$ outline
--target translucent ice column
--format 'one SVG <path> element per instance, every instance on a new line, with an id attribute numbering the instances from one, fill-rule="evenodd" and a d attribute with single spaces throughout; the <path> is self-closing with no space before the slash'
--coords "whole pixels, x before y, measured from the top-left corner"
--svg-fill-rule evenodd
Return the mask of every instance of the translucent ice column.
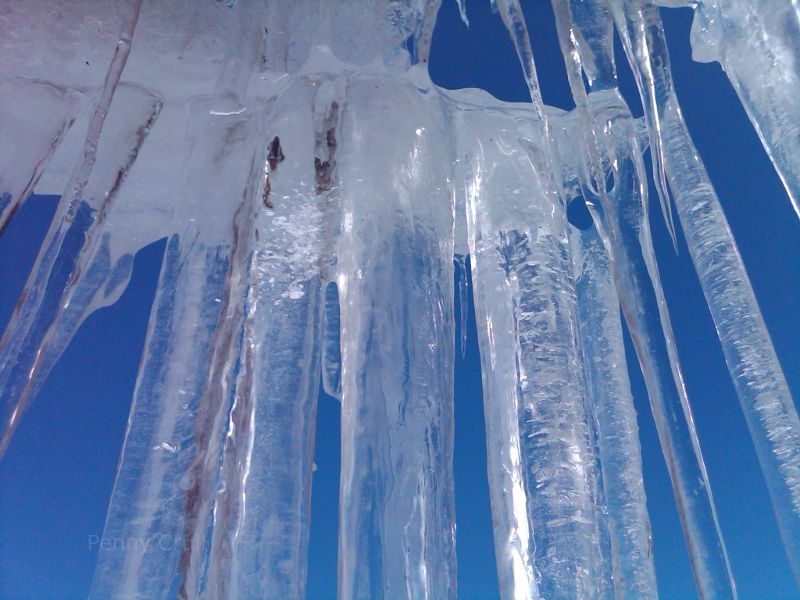
<path id="1" fill-rule="evenodd" d="M 209 102 L 200 98 L 188 112 L 185 143 L 190 151 L 179 165 L 185 182 L 183 203 L 195 207 L 197 217 L 212 209 L 215 218 L 195 227 L 191 219 L 168 241 L 135 391 L 124 446 L 103 536 L 123 541 L 100 554 L 92 590 L 92 597 L 168 597 L 177 593 L 195 595 L 203 589 L 205 578 L 204 550 L 211 502 L 221 490 L 214 461 L 219 461 L 226 432 L 224 416 L 235 396 L 231 372 L 225 366 L 241 345 L 240 332 L 246 288 L 248 230 L 261 174 L 256 157 L 261 139 L 257 111 L 225 116 L 209 115 Z"/>
<path id="2" fill-rule="evenodd" d="M 653 251 L 647 220 L 647 200 L 644 171 L 637 141 L 637 128 L 617 90 L 611 40 L 610 15 L 594 2 L 595 15 L 587 14 L 586 5 L 564 0 L 554 0 L 559 38 L 576 107 L 575 111 L 583 150 L 582 164 L 577 167 L 583 195 L 587 198 L 596 225 L 611 258 L 620 299 L 642 367 L 662 447 L 669 471 L 698 588 L 703 595 L 734 595 L 733 582 L 690 409 Z M 663 212 L 675 240 L 666 190 L 663 184 L 658 186 Z M 593 94 L 586 96 L 581 70 L 583 65 Z M 653 156 L 662 154 L 660 138 L 653 138 Z M 656 182 L 664 176 L 659 162 L 654 160 Z"/>
<path id="3" fill-rule="evenodd" d="M 637 421 L 628 377 L 620 316 L 620 309 L 606 250 L 594 226 L 584 230 L 571 229 L 570 240 L 575 275 L 580 338 L 588 392 L 597 429 L 597 439 L 608 518 L 614 581 L 617 598 L 657 598 L 656 580 L 652 552 L 651 528 L 646 505 Z"/>
<path id="4" fill-rule="evenodd" d="M 453 322 L 453 204 L 449 189 L 450 157 L 447 144 L 449 124 L 436 93 L 419 93 L 430 85 L 420 70 L 418 85 L 401 79 L 355 76 L 349 81 L 337 154 L 343 225 L 338 247 L 337 279 L 341 312 L 342 366 L 342 465 L 340 490 L 339 597 L 343 599 L 371 597 L 454 598 L 456 593 L 455 530 L 452 464 L 454 327 Z"/>
<path id="5" fill-rule="evenodd" d="M 636 125 L 621 100 L 614 101 L 615 92 L 603 92 L 592 96 L 594 118 L 597 122 L 596 131 L 604 133 L 600 141 L 604 150 L 603 159 L 613 166 L 613 184 L 606 190 L 607 202 L 601 202 L 593 190 L 584 184 L 582 191 L 595 215 L 594 219 L 612 262 L 616 287 L 647 386 L 651 407 L 672 482 L 686 541 L 700 592 L 708 597 L 733 596 L 733 587 L 726 554 L 682 376 L 653 250 L 647 220 L 647 198 L 643 184 L 644 172 L 635 138 Z"/>
<path id="6" fill-rule="evenodd" d="M 255 217 L 255 232 L 243 308 L 242 348 L 234 401 L 230 409 L 219 477 L 224 490 L 218 492 L 209 560 L 209 592 L 235 598 L 302 598 L 305 587 L 316 405 L 319 385 L 321 300 L 320 271 L 323 232 L 330 202 L 329 191 L 319 184 L 316 166 L 331 142 L 335 150 L 339 111 L 332 84 L 314 77 L 295 81 L 276 102 L 269 116 L 265 137 L 266 173 Z"/>
<path id="7" fill-rule="evenodd" d="M 800 421 L 745 269 L 718 198 L 682 118 L 669 69 L 669 57 L 658 9 L 649 2 L 629 0 L 613 0 L 613 12 L 629 61 L 634 69 L 643 105 L 646 109 L 651 138 L 659 138 L 664 165 L 688 248 L 719 336 L 725 356 L 770 494 L 784 545 L 796 578 L 800 580 Z"/>
<path id="8" fill-rule="evenodd" d="M 162 108 L 161 99 L 138 86 L 122 85 L 105 120 L 105 133 L 90 143 L 100 151 L 87 168 L 83 160 L 66 190 L 13 315 L 0 342 L 0 456 L 5 449 L 25 409 L 85 318 L 95 309 L 113 303 L 126 286 L 133 263 L 132 253 L 117 250 L 111 241 L 113 226 L 109 226 L 107 216 L 113 211 L 120 190 Z"/>
<path id="9" fill-rule="evenodd" d="M 481 352 L 489 476 L 498 574 L 502 598 L 599 598 L 613 596 L 610 559 L 604 552 L 604 508 L 597 493 L 602 481 L 597 465 L 578 340 L 577 308 L 565 214 L 559 202 L 547 189 L 529 154 L 541 151 L 542 125 L 531 110 L 512 109 L 477 93 L 454 94 L 462 103 L 453 116 L 459 136 L 459 181 L 465 186 L 476 314 Z"/>

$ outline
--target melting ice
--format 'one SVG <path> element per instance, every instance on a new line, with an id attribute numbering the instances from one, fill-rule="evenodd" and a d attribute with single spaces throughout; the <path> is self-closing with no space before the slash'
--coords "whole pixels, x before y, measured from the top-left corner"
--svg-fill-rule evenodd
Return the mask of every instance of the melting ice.
<path id="1" fill-rule="evenodd" d="M 648 0 L 551 0 L 575 108 L 568 112 L 544 106 L 520 1 L 493 0 L 519 56 L 531 103 L 507 104 L 480 90 L 444 91 L 429 81 L 426 64 L 440 0 L 163 1 L 33 0 L 5 6 L 0 17 L 0 135 L 14 143 L 0 146 L 0 232 L 33 190 L 62 193 L 60 204 L 0 347 L 0 454 L 46 376 L 88 314 L 118 299 L 130 276 L 135 252 L 154 240 L 168 239 L 104 535 L 117 540 L 168 536 L 175 544 L 137 545 L 101 553 L 90 595 L 97 598 L 290 598 L 304 595 L 317 387 L 342 400 L 338 597 L 456 597 L 455 513 L 453 487 L 454 255 L 460 266 L 460 298 L 467 300 L 464 255 L 471 257 L 483 383 L 491 506 L 500 590 L 504 598 L 655 598 L 657 594 L 637 429 L 623 344 L 620 306 L 631 332 L 669 472 L 700 596 L 735 597 L 735 589 L 685 388 L 649 231 L 644 150 L 650 148 L 661 210 L 671 231 L 682 228 L 759 456 L 790 563 L 800 572 L 800 422 L 748 278 L 711 182 L 681 116 L 657 6 Z M 721 61 L 797 207 L 798 10 L 791 1 L 704 0 L 697 3 L 692 40 L 697 59 Z M 618 90 L 612 39 L 618 32 L 646 114 L 635 119 Z M 576 196 L 587 203 L 594 225 L 582 232 L 568 225 L 565 207 Z"/>

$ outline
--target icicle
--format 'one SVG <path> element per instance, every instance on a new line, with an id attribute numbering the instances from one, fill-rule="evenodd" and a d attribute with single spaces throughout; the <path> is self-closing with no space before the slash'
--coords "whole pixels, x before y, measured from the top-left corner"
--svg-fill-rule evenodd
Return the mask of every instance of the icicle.
<path id="1" fill-rule="evenodd" d="M 525 433 L 530 424 L 520 430 L 521 440 L 530 435 L 538 439 L 531 448 L 522 447 L 522 460 L 536 460 L 532 468 L 537 490 L 529 489 L 536 555 L 535 564 L 538 590 L 525 592 L 544 596 L 603 597 L 612 591 L 610 557 L 603 554 L 604 527 L 600 500 L 593 496 L 601 486 L 591 443 L 592 436 L 582 378 L 577 381 L 562 373 L 567 393 L 561 392 L 562 404 L 568 395 L 570 404 L 561 407 L 561 412 L 548 414 L 546 397 L 557 392 L 557 387 L 531 385 L 529 392 L 524 369 L 521 378 L 524 411 L 531 411 L 526 418 L 522 412 L 520 419 L 536 420 L 537 433 Z M 515 272 L 518 268 L 529 271 L 535 262 L 545 271 L 566 269 L 566 265 L 554 261 L 559 252 L 569 253 L 568 247 L 559 249 L 557 241 L 566 244 L 566 225 L 563 221 L 552 223 L 553 248 L 547 249 L 541 226 L 533 237 L 521 233 L 520 246 L 511 254 L 527 256 L 527 266 L 519 265 L 506 273 L 520 288 L 514 302 L 512 331 L 522 345 L 525 335 L 530 336 L 534 349 L 540 344 L 556 353 L 566 351 L 569 360 L 579 362 L 575 339 L 549 337 L 546 331 L 539 331 L 536 323 L 529 324 L 526 310 L 533 314 L 534 306 L 543 302 L 537 295 L 562 295 L 561 286 L 574 290 L 571 272 L 556 276 L 551 291 L 539 281 L 525 281 L 532 273 Z M 555 165 L 550 126 L 545 112 L 526 24 L 518 0 L 493 0 L 493 6 L 498 10 L 515 46 L 527 82 L 539 133 L 521 142 L 528 151 L 529 167 L 536 172 L 538 183 L 523 180 L 522 189 L 531 188 L 529 193 L 545 195 L 539 201 L 555 205 L 553 212 L 564 216 L 553 177 Z M 576 326 L 574 302 L 561 307 L 559 300 L 550 299 L 553 318 L 574 335 Z M 541 465 L 568 465 L 578 454 L 576 469 L 583 474 L 582 481 L 559 480 L 557 466 L 555 476 L 548 475 Z M 519 586 L 524 579 L 519 569 L 527 561 L 521 553 L 514 575 L 506 574 L 506 593 L 511 597 L 515 578 Z M 535 369 L 537 361 L 535 352 L 526 359 L 524 344 L 515 358 L 519 368 Z M 552 489 L 572 489 L 575 506 L 560 506 Z M 467 214 L 477 219 L 475 227 L 480 228 L 480 215 L 474 206 Z M 499 236 L 496 250 L 501 252 L 503 231 L 495 225 Z M 562 456 L 560 444 L 571 444 L 573 449 Z M 569 437 L 555 433 L 564 426 L 571 429 Z M 525 298 L 534 303 L 526 309 L 523 304 Z M 552 488 L 550 494 L 542 494 L 542 487 Z M 492 339 L 496 340 L 496 327 L 492 324 Z M 489 314 L 484 317 L 494 324 L 495 317 Z M 531 139 L 542 139 L 544 143 L 534 144 Z M 476 256 L 472 271 L 478 272 Z M 538 222 L 522 217 L 521 222 Z M 504 580 L 498 556 L 498 570 Z M 490 240 L 490 231 L 482 233 Z M 557 530 L 566 523 L 565 530 Z"/>
<path id="2" fill-rule="evenodd" d="M 670 475 L 699 591 L 709 597 L 732 597 L 734 588 L 711 493 L 685 390 L 670 323 L 655 261 L 648 225 L 644 169 L 635 135 L 636 125 L 622 100 L 614 90 L 592 94 L 593 112 L 597 121 L 595 131 L 605 132 L 601 141 L 613 173 L 613 188 L 608 191 L 609 205 L 601 208 L 591 190 L 584 186 L 583 191 L 611 260 L 616 287 L 644 375 L 653 414 Z"/>
<path id="3" fill-rule="evenodd" d="M 132 255 L 113 256 L 109 247 L 109 234 L 104 232 L 107 214 L 113 205 L 119 190 L 161 108 L 160 100 L 152 94 L 135 86 L 121 86 L 106 123 L 105 133 L 99 140 L 101 153 L 86 184 L 80 186 L 84 192 L 73 211 L 64 203 L 54 219 L 16 309 L 0 343 L 0 408 L 3 428 L 0 455 L 5 449 L 24 410 L 84 319 L 97 308 L 113 303 L 125 288 L 132 263 Z"/>
<path id="4" fill-rule="evenodd" d="M 646 94 L 642 92 L 641 96 L 649 131 L 651 132 L 650 140 L 653 174 L 653 178 L 666 226 L 672 239 L 674 247 L 677 253 L 677 238 L 675 232 L 672 210 L 666 176 L 664 152 L 662 134 L 663 125 L 661 112 L 658 107 L 658 101 L 655 94 Z M 639 69 L 633 67 L 633 60 L 629 57 L 637 84 L 640 91 L 646 89 L 646 80 L 652 80 L 652 74 L 649 66 Z M 620 20 L 622 18 L 619 12 L 620 2 L 625 2 L 629 0 L 604 0 L 609 3 L 621 36 L 624 41 L 628 36 L 623 32 L 624 26 Z M 662 93 L 668 93 L 668 90 L 661 90 Z"/>
<path id="5" fill-rule="evenodd" d="M 467 14 L 466 5 L 466 0 L 456 0 L 458 6 L 459 12 L 460 17 L 465 26 L 469 27 L 469 22 Z"/>
<path id="6" fill-rule="evenodd" d="M 242 270 L 247 241 L 245 223 L 252 221 L 247 208 L 257 201 L 255 187 L 261 173 L 253 159 L 259 142 L 258 110 L 239 115 L 215 116 L 208 111 L 214 99 L 196 99 L 188 111 L 183 201 L 214 212 L 215 219 L 198 227 L 189 222 L 183 232 L 169 240 L 137 382 L 123 450 L 103 536 L 109 539 L 136 540 L 100 553 L 91 597 L 158 597 L 199 593 L 204 589 L 209 552 L 205 536 L 211 530 L 211 502 L 220 492 L 216 475 L 226 432 L 226 415 L 233 400 L 231 355 L 235 359 L 241 321 Z"/>
<path id="7" fill-rule="evenodd" d="M 160 102 L 153 103 L 154 96 L 149 94 L 135 106 L 132 118 L 124 114 L 128 107 L 120 108 L 124 142 L 116 146 L 109 139 L 107 170 L 101 170 L 97 178 L 118 177 L 99 190 L 109 196 L 96 198 L 94 206 L 86 202 L 84 190 L 92 175 L 99 141 L 107 115 L 130 51 L 132 35 L 138 21 L 142 0 L 133 0 L 123 20 L 114 55 L 108 68 L 100 97 L 90 120 L 83 148 L 83 155 L 62 198 L 60 207 L 48 233 L 23 293 L 25 303 L 19 304 L 0 343 L 0 389 L 0 457 L 4 452 L 23 411 L 85 315 L 80 308 L 66 318 L 79 320 L 70 333 L 67 323 L 63 332 L 58 332 L 58 312 L 70 307 L 64 293 L 78 282 L 87 257 L 81 253 L 87 241 L 96 238 L 106 210 L 125 174 L 135 159 L 138 149 L 160 109 Z M 9 215 L 5 209 L 14 210 L 21 198 L 0 200 L 0 219 L 7 219 Z M 62 337 L 61 347 L 47 348 L 48 336 L 57 333 Z M 78 292 L 80 300 L 91 301 L 97 288 Z M 104 283 L 95 271 L 91 278 L 98 287 Z M 143 106 L 147 116 L 143 123 L 137 121 Z M 33 181 L 18 194 L 31 191 Z M 57 305 L 66 300 L 66 307 Z M 32 177 L 37 178 L 36 166 Z M 100 211 L 96 217 L 92 211 Z"/>
<path id="8" fill-rule="evenodd" d="M 211 339 L 218 320 L 227 264 L 224 250 L 204 247 L 198 239 L 173 237 L 168 243 L 135 391 L 120 463 L 102 539 L 120 541 L 100 551 L 90 598 L 116 598 L 165 597 L 176 594 L 181 584 L 178 568 L 184 542 L 184 492 L 194 485 L 188 470 L 197 449 L 195 439 L 195 419 L 206 374 Z"/>
<path id="9" fill-rule="evenodd" d="M 458 292 L 460 323 L 460 349 L 462 359 L 465 358 L 467 341 L 467 330 L 469 303 L 469 285 L 467 276 L 466 257 L 461 254 L 455 254 L 455 260 L 457 265 L 458 277 Z"/>
<path id="10" fill-rule="evenodd" d="M 620 318 L 619 301 L 613 285 L 608 257 L 594 226 L 584 231 L 571 230 L 570 240 L 576 283 L 580 338 L 588 388 L 598 433 L 598 442 L 610 530 L 616 594 L 618 598 L 658 598 L 653 560 L 650 522 L 646 507 L 638 429 L 628 377 Z"/>
<path id="11" fill-rule="evenodd" d="M 225 487 L 216 507 L 210 564 L 213 571 L 208 587 L 221 597 L 303 598 L 306 578 L 313 449 L 319 379 L 321 307 L 320 257 L 323 244 L 323 221 L 327 202 L 324 173 L 332 177 L 339 115 L 332 82 L 300 80 L 275 105 L 268 128 L 267 176 L 270 208 L 263 201 L 256 223 L 257 244 L 252 258 L 244 335 L 244 367 L 240 373 L 220 478 Z M 330 170 L 321 169 L 319 145 L 331 148 L 327 158 Z"/>
<path id="12" fill-rule="evenodd" d="M 178 598 L 229 597 L 231 582 L 227 569 L 231 559 L 230 536 L 240 494 L 242 477 L 247 478 L 249 464 L 246 460 L 242 474 L 236 450 L 247 444 L 253 434 L 250 421 L 252 400 L 248 389 L 241 389 L 235 384 L 252 379 L 251 348 L 245 347 L 245 313 L 248 308 L 248 283 L 253 241 L 252 226 L 257 183 L 254 169 L 234 220 L 230 260 L 223 287 L 223 296 L 214 300 L 220 303 L 219 319 L 210 339 L 206 370 L 207 374 L 201 390 L 194 423 L 193 440 L 196 450 L 181 479 L 180 488 L 183 493 L 183 516 L 185 520 L 178 563 Z"/>
<path id="13" fill-rule="evenodd" d="M 613 72 L 606 72 L 605 91 L 593 92 L 590 103 L 581 81 L 581 57 L 575 44 L 576 38 L 591 39 L 591 34 L 574 25 L 570 7 L 566 0 L 553 0 L 560 40 L 583 137 L 586 166 L 577 172 L 590 174 L 582 177 L 582 189 L 601 236 L 614 263 L 615 279 L 644 373 L 663 451 L 669 468 L 677 503 L 685 512 L 681 517 L 696 578 L 704 592 L 733 593 L 732 579 L 684 387 L 650 239 L 646 225 L 638 222 L 647 214 L 643 172 L 636 137 L 636 128 L 622 99 L 611 84 L 615 79 Z M 609 173 L 608 177 L 600 162 L 600 152 L 606 156 Z M 611 53 L 611 45 L 607 42 L 594 43 Z M 622 173 L 629 178 L 618 185 L 617 179 Z M 614 188 L 613 200 L 606 188 L 609 184 Z M 669 363 L 672 367 L 672 375 L 662 368 Z M 589 61 L 597 54 L 589 53 Z M 615 126 L 620 129 L 609 134 Z"/>
<path id="14" fill-rule="evenodd" d="M 447 186 L 451 158 L 439 140 L 448 138 L 447 123 L 436 94 L 419 94 L 417 85 L 397 79 L 354 78 L 349 83 L 338 162 L 343 208 L 343 229 L 338 248 L 338 282 L 341 310 L 342 354 L 342 466 L 340 491 L 339 592 L 340 599 L 371 597 L 456 598 L 455 532 L 452 464 L 453 418 L 453 208 Z"/>
<path id="15" fill-rule="evenodd" d="M 764 0 L 753 2 L 731 2 L 727 0 L 704 0 L 693 4 L 695 14 L 691 38 L 694 59 L 702 62 L 719 61 L 736 91 L 768 154 L 780 176 L 791 200 L 796 214 L 800 217 L 800 118 L 800 78 L 795 67 L 799 58 L 797 40 L 800 36 L 800 5 L 794 0 L 779 2 Z"/>
<path id="16" fill-rule="evenodd" d="M 683 121 L 671 79 L 666 43 L 657 8 L 648 3 L 630 2 L 614 2 L 614 14 L 629 61 L 636 72 L 644 106 L 657 108 L 661 116 L 662 128 L 657 131 L 651 130 L 651 137 L 661 136 L 666 169 L 689 250 L 718 333 L 726 359 L 770 493 L 784 545 L 796 578 L 800 581 L 800 421 L 742 261 L 716 194 Z"/>
<path id="17" fill-rule="evenodd" d="M 609 556 L 603 556 L 598 531 L 602 527 L 595 493 L 600 476 L 593 450 L 577 338 L 575 295 L 563 209 L 553 204 L 544 179 L 537 171 L 527 150 L 531 140 L 542 140 L 542 126 L 528 110 L 512 113 L 498 109 L 494 106 L 462 104 L 457 120 L 460 158 L 467 190 L 470 249 L 483 378 L 489 476 L 500 591 L 503 598 L 591 598 L 613 596 Z"/>
<path id="18" fill-rule="evenodd" d="M 579 328 L 587 381 L 595 418 L 608 514 L 616 595 L 622 598 L 658 598 L 651 546 L 650 524 L 645 501 L 637 423 L 628 378 L 619 312 L 619 300 L 613 285 L 609 259 L 595 226 L 582 231 L 573 229 L 571 237 L 578 300 Z M 594 120 L 581 77 L 581 66 L 594 93 L 616 88 L 616 72 L 613 57 L 612 28 L 610 16 L 599 2 L 581 2 L 573 0 L 553 0 L 564 59 L 577 109 L 580 114 L 584 144 L 590 144 L 588 155 L 578 167 L 586 186 L 591 181 L 596 192 L 602 197 L 601 205 L 613 210 L 606 192 L 608 176 L 604 172 Z M 574 156 L 574 150 L 570 146 L 562 151 L 563 156 Z"/>
<path id="19" fill-rule="evenodd" d="M 4 140 L 0 147 L 0 235 L 4 230 L 14 213 L 34 189 L 49 159 L 73 121 L 78 102 L 78 95 L 59 86 L 49 83 L 16 78 L 0 81 L 0 140 Z M 23 137 L 26 143 L 18 143 Z"/>

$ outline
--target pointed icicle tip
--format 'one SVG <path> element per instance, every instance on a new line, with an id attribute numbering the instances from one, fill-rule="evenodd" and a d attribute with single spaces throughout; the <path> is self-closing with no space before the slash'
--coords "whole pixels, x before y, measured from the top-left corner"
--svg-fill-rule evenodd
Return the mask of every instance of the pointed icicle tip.
<path id="1" fill-rule="evenodd" d="M 466 0 L 455 0 L 458 6 L 460 17 L 465 26 L 469 29 L 469 21 L 466 8 Z"/>
<path id="2" fill-rule="evenodd" d="M 665 164 L 660 141 L 655 148 L 651 144 L 651 155 L 655 169 L 654 170 L 654 181 L 665 225 L 671 238 L 675 253 L 678 254 L 678 246 L 674 220 L 673 205 L 671 199 L 665 171 Z"/>

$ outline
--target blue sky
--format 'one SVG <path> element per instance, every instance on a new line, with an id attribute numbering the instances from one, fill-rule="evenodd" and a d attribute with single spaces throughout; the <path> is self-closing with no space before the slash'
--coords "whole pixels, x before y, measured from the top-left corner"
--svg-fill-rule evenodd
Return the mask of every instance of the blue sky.
<path id="1" fill-rule="evenodd" d="M 124 432 L 132 389 L 164 244 L 159 241 L 138 253 L 130 287 L 115 306 L 100 310 L 87 320 L 30 408 L 0 466 L 0 598 L 85 598 L 97 553 L 90 536 L 100 535 Z M 800 391 L 800 226 L 781 185 L 721 68 L 691 62 L 688 38 L 691 14 L 688 10 L 663 11 L 676 83 L 688 125 L 718 192 L 745 261 L 794 396 Z M 723 530 L 741 598 L 788 598 L 797 596 L 780 543 L 765 488 L 704 300 L 683 244 L 675 255 L 657 210 L 652 219 L 656 248 L 687 384 Z M 470 305 L 468 353 L 456 363 L 456 438 L 455 459 L 460 598 L 491 598 L 497 595 L 486 479 L 479 366 L 474 319 Z M 461 25 L 454 2 L 444 0 L 434 38 L 430 69 L 433 81 L 447 88 L 482 87 L 503 100 L 526 100 L 527 92 L 514 52 L 498 17 L 491 15 L 486 1 L 468 2 L 470 29 Z M 652 522 L 657 573 L 662 598 L 693 598 L 694 589 L 669 484 L 635 358 L 628 348 L 643 447 L 646 491 Z M 338 402 L 321 395 L 318 413 L 316 471 L 314 478 L 308 592 L 311 599 L 335 596 L 339 427 Z M 0 241 L 0 324 L 8 321 L 57 199 L 37 197 L 22 209 Z M 545 102 L 565 109 L 572 106 L 548 1 L 525 2 Z M 635 113 L 638 109 L 634 85 L 626 68 L 621 68 L 622 87 Z"/>

